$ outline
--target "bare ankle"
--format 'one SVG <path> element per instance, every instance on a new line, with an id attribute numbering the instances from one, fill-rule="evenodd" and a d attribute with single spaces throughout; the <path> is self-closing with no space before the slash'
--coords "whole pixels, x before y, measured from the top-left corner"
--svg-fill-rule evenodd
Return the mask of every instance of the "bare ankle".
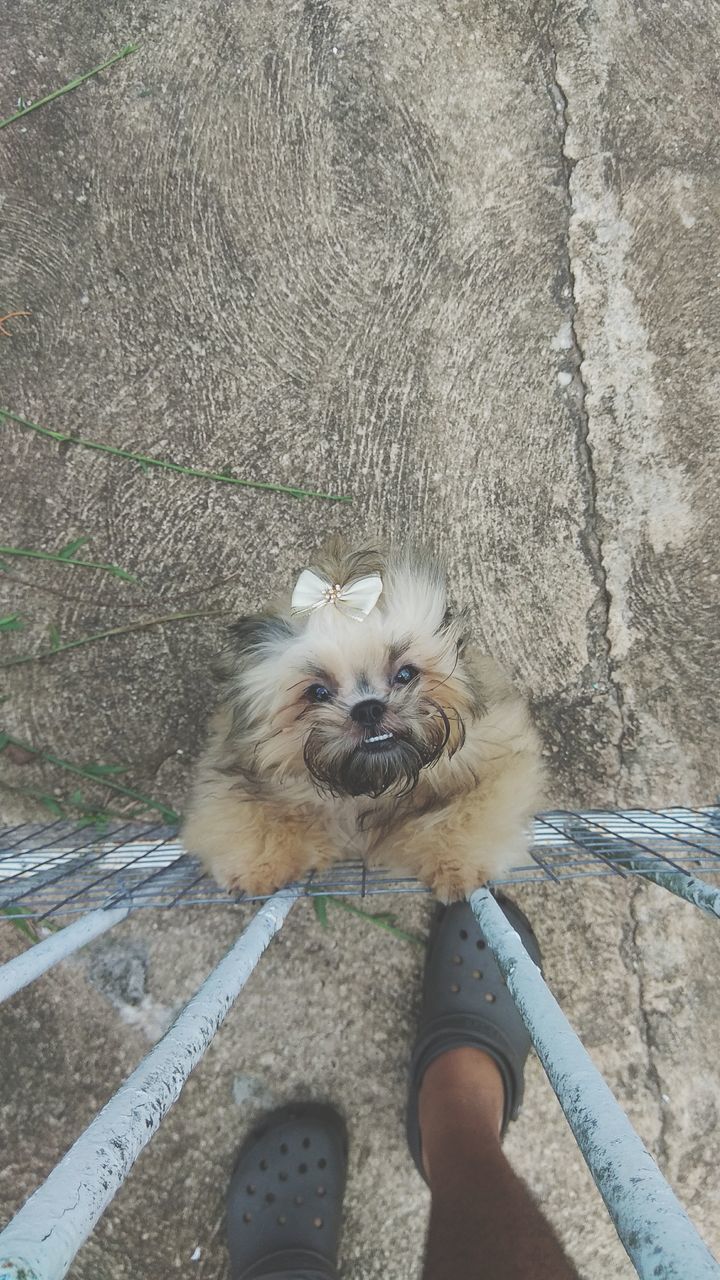
<path id="1" fill-rule="evenodd" d="M 481 1050 L 469 1046 L 447 1051 L 431 1063 L 424 1074 L 419 1096 L 419 1113 L 424 1167 L 429 1180 L 431 1164 L 434 1171 L 462 1163 L 464 1158 L 476 1162 L 499 1148 L 504 1106 L 504 1085 L 498 1066 L 490 1056 Z"/>

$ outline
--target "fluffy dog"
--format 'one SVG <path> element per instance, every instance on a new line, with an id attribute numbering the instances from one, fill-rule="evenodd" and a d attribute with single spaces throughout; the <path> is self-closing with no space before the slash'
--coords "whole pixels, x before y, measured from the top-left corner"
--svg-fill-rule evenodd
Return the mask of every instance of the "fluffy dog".
<path id="1" fill-rule="evenodd" d="M 471 648 L 467 617 L 449 608 L 444 570 L 420 551 L 349 550 L 336 541 L 320 556 L 313 572 L 302 573 L 293 597 L 235 624 L 218 668 L 225 696 L 211 723 L 210 740 L 199 765 L 183 834 L 185 847 L 200 856 L 220 884 L 234 892 L 262 896 L 336 860 L 354 857 L 420 878 L 445 902 L 456 900 L 524 859 L 529 821 L 538 803 L 542 777 L 538 741 L 524 702 L 492 660 Z"/>

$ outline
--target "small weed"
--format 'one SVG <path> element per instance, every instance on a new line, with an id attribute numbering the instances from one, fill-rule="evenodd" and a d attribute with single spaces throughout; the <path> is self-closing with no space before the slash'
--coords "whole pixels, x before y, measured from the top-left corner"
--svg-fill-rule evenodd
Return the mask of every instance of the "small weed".
<path id="1" fill-rule="evenodd" d="M 75 822 L 78 828 L 93 825 L 100 831 L 105 830 L 111 822 L 116 820 L 127 822 L 141 817 L 146 806 L 136 805 L 123 812 L 91 804 L 78 789 L 69 796 L 57 796 L 49 794 L 37 788 L 15 786 L 0 780 L 0 789 L 33 799 L 53 817 Z M 96 766 L 96 768 L 110 768 L 113 766 Z M 94 766 L 86 766 L 89 772 Z"/>
<path id="2" fill-rule="evenodd" d="M 23 630 L 25 624 L 17 613 L 0 618 L 0 632 L 7 632 Z"/>
<path id="3" fill-rule="evenodd" d="M 89 542 L 89 537 L 76 539 L 56 552 L 47 552 L 35 549 L 11 547 L 0 547 L 0 557 L 15 557 L 37 559 L 70 566 L 100 570 L 124 581 L 138 585 L 138 580 L 126 571 L 114 564 L 90 561 L 76 558 L 75 552 L 82 546 Z M 0 559 L 0 570 L 6 573 L 10 573 L 9 566 Z"/>
<path id="4" fill-rule="evenodd" d="M 360 918 L 388 932 L 396 938 L 424 948 L 426 944 L 426 940 L 418 935 L 406 931 L 398 927 L 396 923 L 396 914 L 389 912 L 373 913 L 367 912 L 355 906 L 346 899 L 330 895 L 315 895 L 312 900 L 316 917 L 322 928 L 328 928 L 329 924 L 327 910 L 328 904 Z"/>
<path id="5" fill-rule="evenodd" d="M 27 913 L 23 911 L 18 907 L 9 906 L 0 908 L 0 914 L 4 917 L 27 939 L 33 944 L 39 941 L 40 937 L 35 927 L 27 917 Z"/>
<path id="6" fill-rule="evenodd" d="M 107 788 L 116 793 L 138 802 L 142 810 L 152 810 L 159 813 L 165 822 L 175 825 L 180 821 L 179 815 L 169 806 L 120 783 L 112 775 L 113 766 L 107 766 L 95 764 L 87 765 L 80 765 L 57 756 L 53 753 L 42 749 L 33 747 L 16 739 L 8 733 L 0 732 L 0 751 L 9 746 L 15 747 L 33 756 L 40 762 L 49 764 Z M 98 770 L 103 770 L 102 774 L 98 775 Z M 63 816 L 61 809 L 59 816 Z"/>
<path id="7" fill-rule="evenodd" d="M 152 627 L 158 625 L 196 618 L 207 618 L 227 615 L 229 610 L 199 610 L 163 615 L 112 628 L 67 642 L 62 642 L 56 627 L 50 626 L 50 647 L 32 654 L 19 655 L 0 663 L 0 670 L 31 662 L 46 660 L 66 651 L 112 637 Z"/>
<path id="8" fill-rule="evenodd" d="M 348 496 L 330 494 L 274 483 L 241 479 L 223 472 L 200 469 L 132 452 L 63 432 L 55 431 L 25 419 L 9 410 L 0 409 L 0 418 L 17 424 L 56 441 L 104 453 L 136 463 L 144 470 L 154 467 L 189 476 L 242 487 L 285 494 L 298 499 L 316 499 L 334 502 L 349 502 L 353 500 Z"/>
<path id="9" fill-rule="evenodd" d="M 66 816 L 63 806 L 57 798 L 51 795 L 36 790 L 31 788 L 23 789 L 18 788 L 18 790 L 31 797 L 36 798 L 43 808 L 53 816 L 59 818 Z"/>
<path id="10" fill-rule="evenodd" d="M 323 929 L 328 929 L 329 925 L 327 909 L 327 905 L 328 899 L 327 895 L 317 895 L 312 898 L 313 909 L 317 920 Z"/>
<path id="11" fill-rule="evenodd" d="M 42 940 L 41 935 L 28 913 L 19 907 L 12 905 L 0 908 L 0 916 L 4 916 L 23 936 L 33 944 Z M 43 922 L 43 928 L 55 933 L 61 926 L 53 922 L 52 923 L 46 918 Z"/>
<path id="12" fill-rule="evenodd" d="M 89 79 L 136 51 L 137 45 L 129 43 L 117 53 L 98 66 L 76 77 L 68 83 L 45 96 L 22 106 L 19 110 L 10 116 L 0 121 L 0 129 L 3 128 L 33 111 L 53 101 L 59 97 L 75 89 Z"/>
<path id="13" fill-rule="evenodd" d="M 86 772 L 97 778 L 102 779 L 110 775 L 120 775 L 129 772 L 129 766 L 113 764 L 85 764 Z"/>

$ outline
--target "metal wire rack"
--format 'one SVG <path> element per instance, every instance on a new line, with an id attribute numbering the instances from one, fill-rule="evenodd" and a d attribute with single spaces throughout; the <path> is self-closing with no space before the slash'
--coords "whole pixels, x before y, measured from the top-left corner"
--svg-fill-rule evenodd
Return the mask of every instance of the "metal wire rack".
<path id="1" fill-rule="evenodd" d="M 94 827 L 60 821 L 0 828 L 0 910 L 12 909 L 35 919 L 84 913 L 96 907 L 165 908 L 204 904 L 232 904 L 246 899 L 228 896 L 182 847 L 174 830 L 160 824 L 116 823 L 101 832 Z M 641 876 L 653 880 L 672 877 L 676 892 L 688 897 L 697 877 L 720 877 L 720 806 L 697 808 L 677 807 L 665 809 L 555 811 L 542 813 L 534 820 L 529 859 L 495 884 L 564 882 L 594 877 Z M 387 870 L 367 868 L 360 860 L 339 863 L 320 874 L 312 872 L 300 887 L 306 895 L 366 896 L 379 894 L 428 892 L 417 880 Z"/>
<path id="2" fill-rule="evenodd" d="M 275 893 L 265 901 L 174 1022 L 0 1235 L 0 1280 L 16 1280 L 21 1274 L 39 1280 L 62 1280 L 73 1258 L 179 1094 L 191 1070 L 201 1060 L 222 1021 L 300 896 L 326 893 L 352 895 L 423 892 L 423 886 L 409 878 L 348 861 Z M 479 887 L 468 900 L 616 1227 L 641 1280 L 652 1280 L 660 1271 L 670 1280 L 720 1280 L 720 1270 L 567 1020 L 494 896 Z M 0 911 L 32 915 L 37 920 L 69 915 L 70 920 L 0 966 L 0 1002 L 10 998 L 90 942 L 122 924 L 136 907 L 238 902 L 220 890 L 167 826 L 119 822 L 104 831 L 58 821 L 0 829 Z M 718 920 L 720 911 L 720 806 L 656 810 L 547 812 L 536 817 L 528 862 L 513 869 L 502 883 L 532 882 L 558 886 L 593 877 L 644 877 Z"/>

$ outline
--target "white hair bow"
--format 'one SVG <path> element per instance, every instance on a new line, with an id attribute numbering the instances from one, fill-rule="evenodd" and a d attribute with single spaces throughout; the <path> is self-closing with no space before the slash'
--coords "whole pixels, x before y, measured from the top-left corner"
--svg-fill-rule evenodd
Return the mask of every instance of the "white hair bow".
<path id="1" fill-rule="evenodd" d="M 291 605 L 293 613 L 300 614 L 313 612 L 327 605 L 332 605 L 348 616 L 356 621 L 364 621 L 377 602 L 383 589 L 382 578 L 377 574 L 372 574 L 343 585 L 335 584 L 310 570 L 304 570 L 299 577 L 293 593 Z"/>

